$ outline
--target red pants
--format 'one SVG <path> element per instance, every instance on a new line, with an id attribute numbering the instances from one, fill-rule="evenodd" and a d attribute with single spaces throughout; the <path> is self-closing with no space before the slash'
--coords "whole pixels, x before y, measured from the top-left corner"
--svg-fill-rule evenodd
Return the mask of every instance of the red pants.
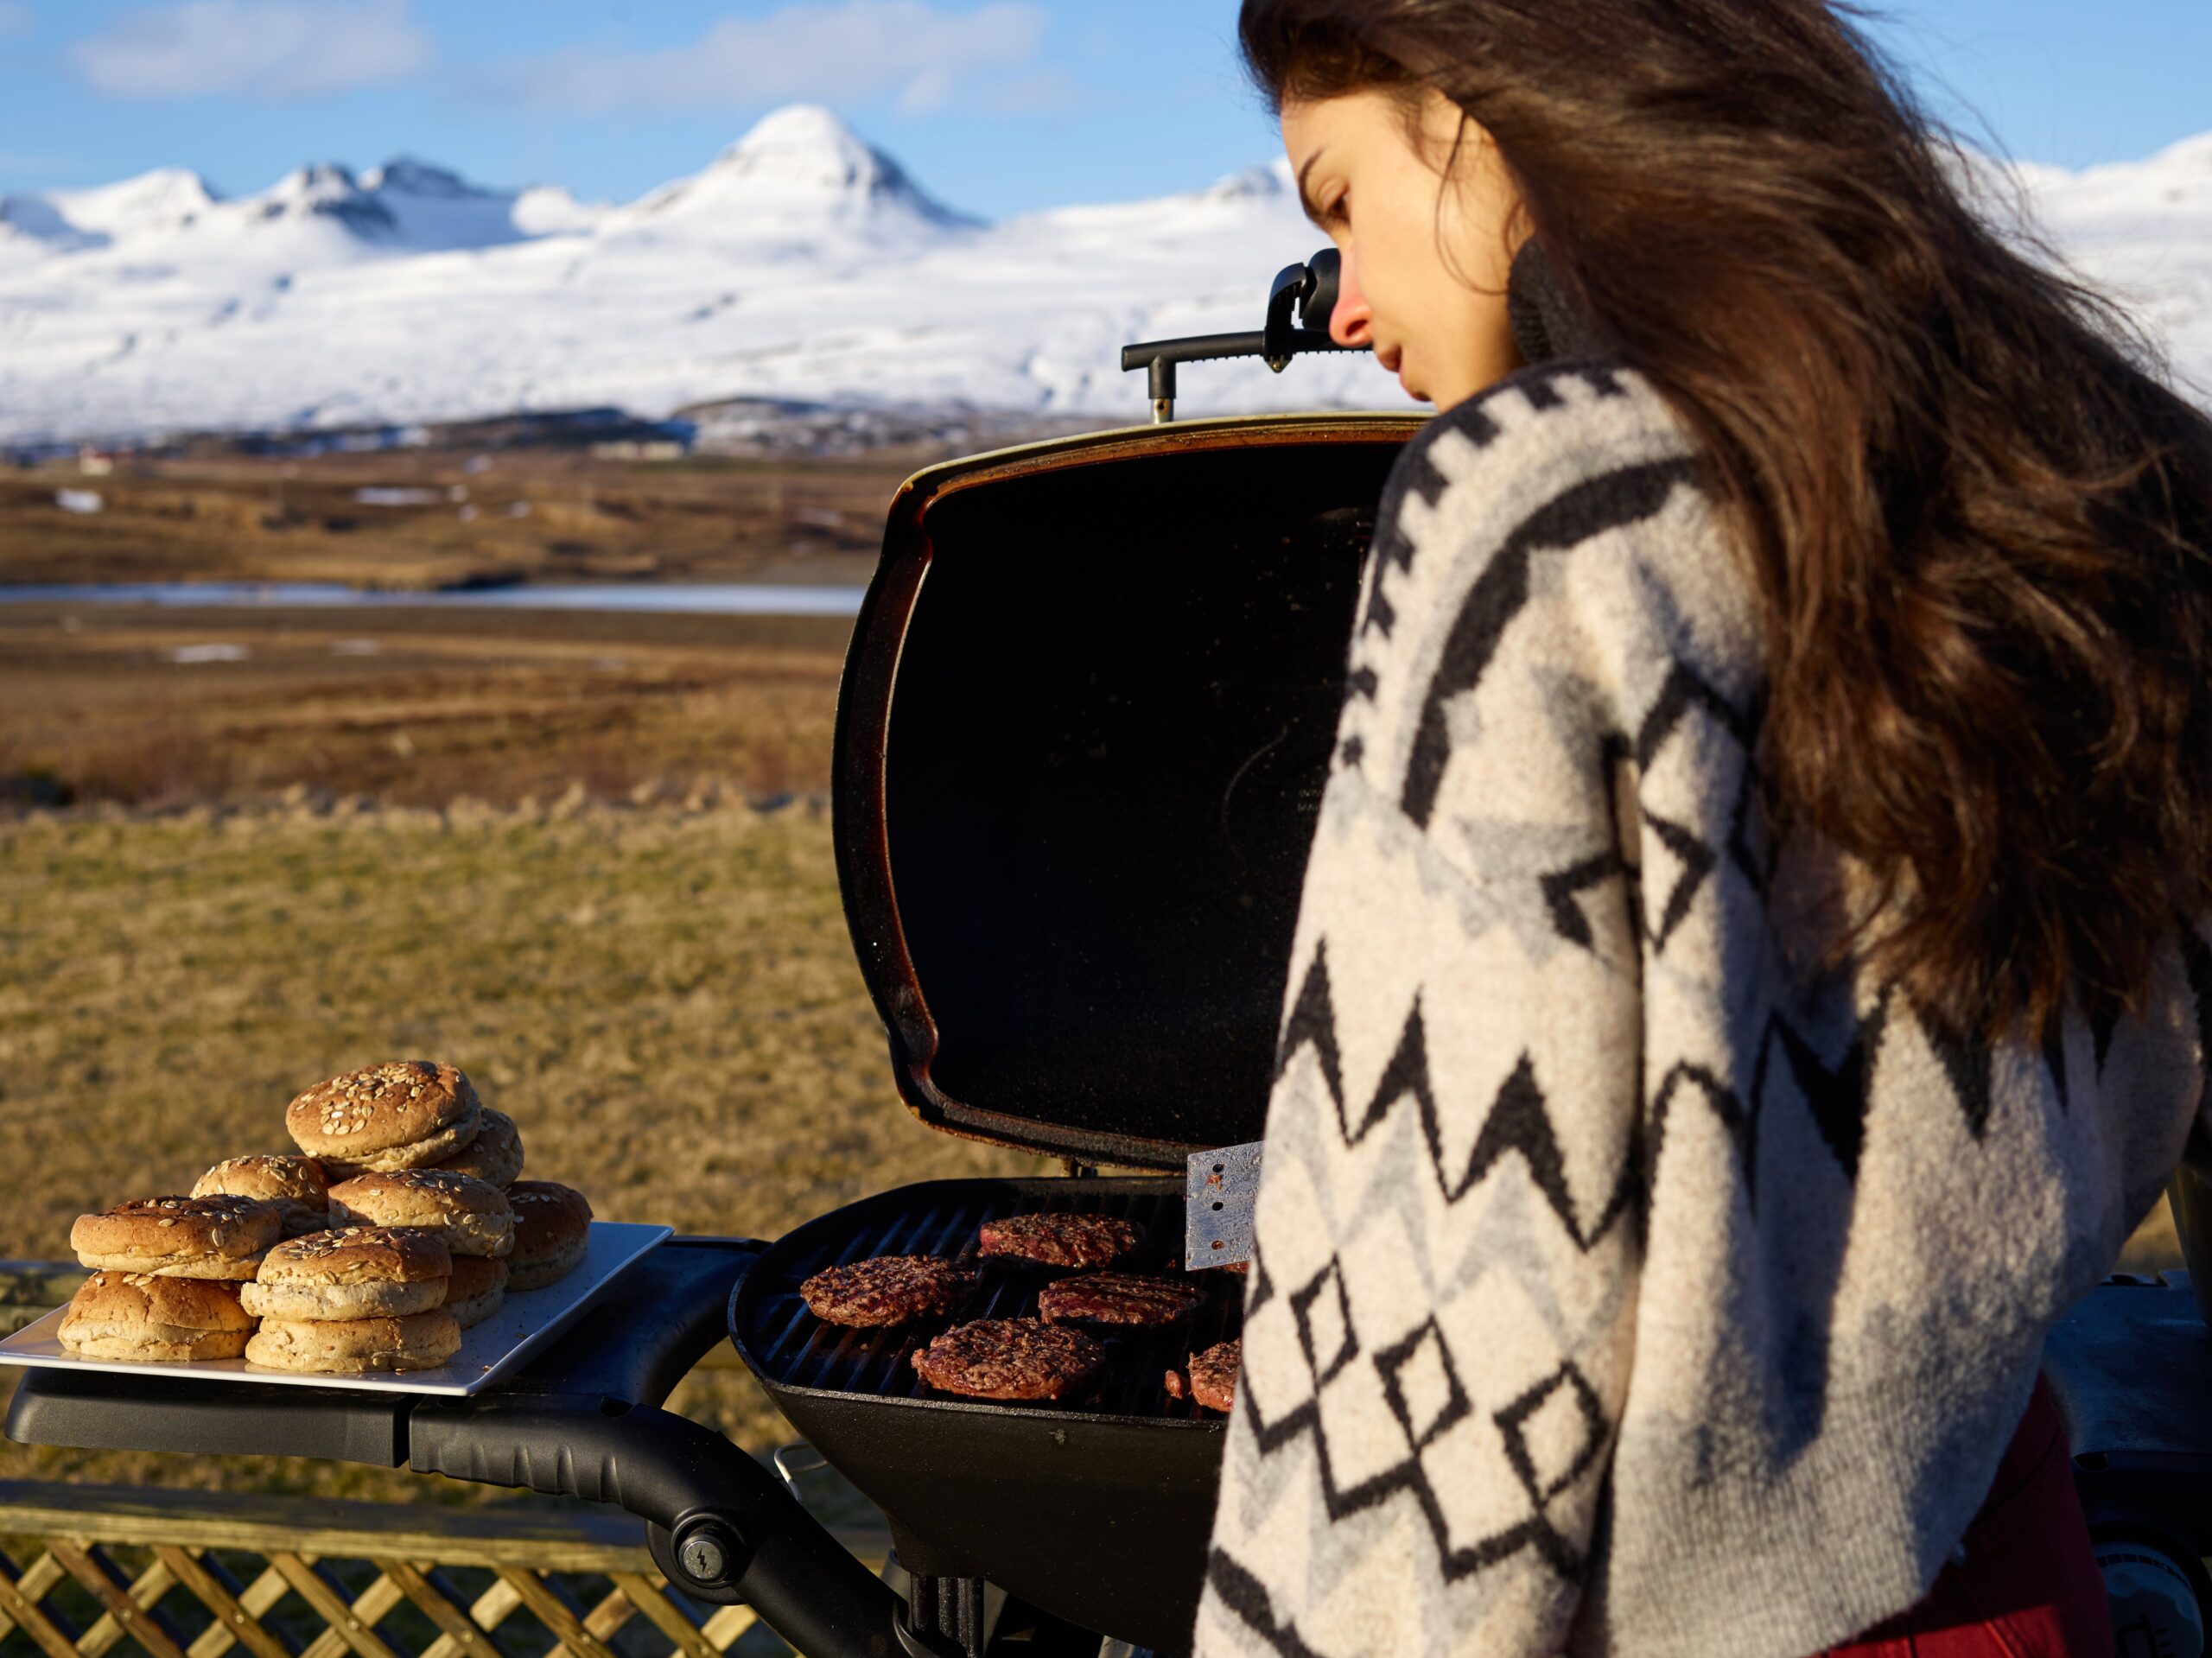
<path id="1" fill-rule="evenodd" d="M 1822 1658 L 2111 1658 L 2113 1649 L 2106 1595 L 2073 1481 L 2069 1446 L 2048 1386 L 2040 1380 L 1986 1501 L 1964 1534 L 1964 1562 L 1946 1563 L 1927 1598 L 1910 1609 Z"/>

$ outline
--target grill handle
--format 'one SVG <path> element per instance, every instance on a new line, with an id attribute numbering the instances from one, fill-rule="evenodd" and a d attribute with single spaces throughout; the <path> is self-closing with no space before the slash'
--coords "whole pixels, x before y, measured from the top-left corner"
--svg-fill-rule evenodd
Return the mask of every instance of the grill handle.
<path id="1" fill-rule="evenodd" d="M 654 1407 L 556 1398 L 537 1400 L 424 1400 L 415 1407 L 408 1426 L 412 1470 L 607 1503 L 647 1520 L 656 1562 L 682 1592 L 712 1604 L 749 1604 L 774 1631 L 810 1658 L 906 1658 L 896 1632 L 905 1611 L 895 1593 L 856 1560 L 785 1490 L 775 1476 L 716 1432 Z"/>

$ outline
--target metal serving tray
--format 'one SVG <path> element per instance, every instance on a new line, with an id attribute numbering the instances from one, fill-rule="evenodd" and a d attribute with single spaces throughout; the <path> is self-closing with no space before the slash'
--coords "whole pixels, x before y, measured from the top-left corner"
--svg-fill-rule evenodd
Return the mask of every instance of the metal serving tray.
<path id="1" fill-rule="evenodd" d="M 464 1332 L 461 1350 L 445 1365 L 421 1370 L 353 1374 L 305 1373 L 266 1369 L 239 1359 L 177 1363 L 154 1363 L 86 1358 L 71 1353 L 56 1337 L 66 1309 L 58 1309 L 0 1342 L 0 1363 L 30 1368 L 173 1378 L 192 1378 L 410 1394 L 472 1396 L 509 1373 L 573 1320 L 643 1256 L 673 1234 L 668 1225 L 593 1222 L 583 1260 L 563 1279 L 539 1290 L 508 1293 L 493 1316 Z"/>

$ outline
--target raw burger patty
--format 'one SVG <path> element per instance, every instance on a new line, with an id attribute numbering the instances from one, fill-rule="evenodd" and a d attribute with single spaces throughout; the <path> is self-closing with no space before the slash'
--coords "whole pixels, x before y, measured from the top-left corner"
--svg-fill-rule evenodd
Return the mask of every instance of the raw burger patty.
<path id="1" fill-rule="evenodd" d="M 906 1255 L 879 1257 L 829 1268 L 810 1276 L 801 1286 L 801 1295 L 811 1313 L 827 1322 L 850 1326 L 884 1326 L 952 1312 L 976 1280 L 975 1275 L 935 1256 Z"/>
<path id="2" fill-rule="evenodd" d="M 983 1255 L 1014 1256 L 1054 1266 L 1083 1267 L 1103 1266 L 1135 1248 L 1146 1236 L 1141 1224 L 1109 1217 L 1057 1213 L 1013 1216 L 985 1223 L 981 1229 L 979 1251 Z"/>
<path id="3" fill-rule="evenodd" d="M 940 1390 L 980 1398 L 1003 1400 L 1056 1399 L 1078 1391 L 1096 1375 L 1104 1359 L 1103 1346 L 1083 1332 L 1027 1318 L 976 1321 L 949 1330 L 912 1355 L 913 1367 L 926 1382 Z"/>
<path id="4" fill-rule="evenodd" d="M 1224 1413 L 1231 1409 L 1241 1358 L 1241 1337 L 1217 1344 L 1192 1356 L 1186 1373 L 1169 1371 L 1166 1379 L 1166 1391 L 1173 1397 L 1191 1396 L 1201 1406 Z"/>
<path id="5" fill-rule="evenodd" d="M 1204 1299 L 1201 1292 L 1187 1281 L 1125 1273 L 1095 1273 L 1058 1280 L 1044 1288 L 1039 1295 L 1039 1312 L 1050 1323 L 1083 1322 L 1139 1326 L 1166 1325 L 1183 1317 Z"/>

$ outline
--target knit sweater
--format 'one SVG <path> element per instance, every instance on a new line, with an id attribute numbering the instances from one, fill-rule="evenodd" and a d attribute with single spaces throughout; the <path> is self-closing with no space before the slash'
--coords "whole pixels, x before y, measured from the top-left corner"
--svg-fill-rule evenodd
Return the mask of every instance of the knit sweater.
<path id="1" fill-rule="evenodd" d="M 1195 1648 L 1199 1654 L 1799 1658 L 1859 1634 L 1922 1598 L 1982 1501 L 2031 1391 L 2049 1326 L 2109 1267 L 2174 1166 L 2202 1102 L 2212 955 L 2196 926 L 2172 928 L 2141 1015 L 2094 1025 L 2069 1010 L 2048 1042 L 1978 1044 L 1862 969 L 1814 967 L 1852 868 L 1808 836 L 1769 837 L 1758 772 L 1763 659 L 1748 578 L 1697 473 L 1691 436 L 1646 379 L 1587 357 L 1525 370 L 1433 421 L 1407 448 L 1387 488 L 1351 647 L 1348 693 L 1302 894 L 1268 1127 L 1239 1382 Z"/>

